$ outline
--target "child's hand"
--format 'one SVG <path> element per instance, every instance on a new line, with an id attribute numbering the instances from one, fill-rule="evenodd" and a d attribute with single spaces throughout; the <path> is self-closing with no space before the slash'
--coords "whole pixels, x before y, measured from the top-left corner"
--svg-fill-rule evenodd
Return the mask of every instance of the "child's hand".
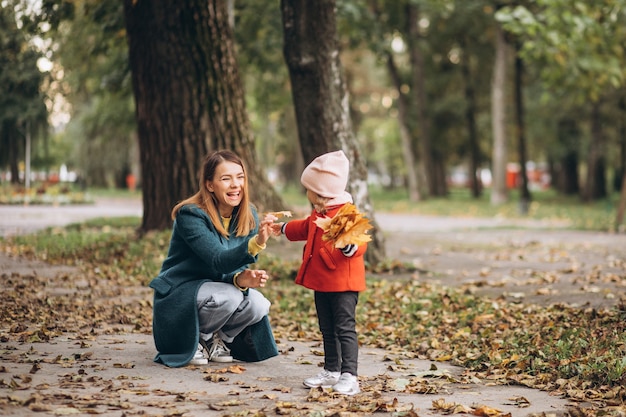
<path id="1" fill-rule="evenodd" d="M 275 236 L 280 236 L 281 234 L 282 228 L 285 223 L 284 222 L 281 222 L 277 223 L 273 223 L 271 224 L 272 234 Z"/>
<path id="2" fill-rule="evenodd" d="M 275 221 L 277 220 L 277 217 L 270 213 L 265 215 L 259 226 L 259 230 L 257 238 L 257 245 L 263 246 L 274 232 L 273 226 Z"/>

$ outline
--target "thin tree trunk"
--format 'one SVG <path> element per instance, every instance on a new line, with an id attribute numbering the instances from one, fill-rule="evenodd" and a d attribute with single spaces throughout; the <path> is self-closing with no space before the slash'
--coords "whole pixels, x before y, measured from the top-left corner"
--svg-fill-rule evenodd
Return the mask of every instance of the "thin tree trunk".
<path id="1" fill-rule="evenodd" d="M 520 198 L 519 205 L 521 214 L 528 214 L 529 205 L 531 200 L 531 195 L 528 186 L 528 177 L 526 167 L 527 160 L 525 130 L 524 110 L 523 93 L 523 73 L 524 67 L 523 62 L 519 54 L 519 43 L 516 47 L 515 68 L 515 92 L 517 136 L 518 142 L 518 149 L 520 168 L 521 181 L 520 188 Z"/>
<path id="2" fill-rule="evenodd" d="M 465 37 L 461 38 L 463 54 L 463 58 L 461 61 L 461 72 L 463 76 L 465 87 L 465 97 L 466 103 L 465 118 L 467 123 L 468 135 L 468 140 L 470 151 L 469 176 L 472 195 L 475 198 L 479 198 L 482 193 L 482 184 L 479 176 L 480 160 L 480 150 L 478 142 L 478 138 L 475 115 L 476 113 L 476 98 L 471 74 L 470 57 L 467 50 L 468 46 Z"/>
<path id="3" fill-rule="evenodd" d="M 252 201 L 262 208 L 269 205 L 273 209 L 282 205 L 281 200 L 266 179 L 263 170 L 256 161 L 253 138 L 250 133 L 242 87 L 234 54 L 233 32 L 229 24 L 226 3 L 218 0 L 191 0 L 183 3 L 172 0 L 138 1 L 124 0 L 125 16 L 138 128 L 144 212 L 141 231 L 171 227 L 170 211 L 175 203 L 198 191 L 198 173 L 204 156 L 213 149 L 230 149 L 238 153 L 248 165 Z"/>
<path id="4" fill-rule="evenodd" d="M 351 164 L 348 190 L 353 196 L 356 205 L 372 222 L 374 226 L 371 242 L 366 253 L 366 260 L 371 264 L 376 264 L 382 261 L 385 255 L 383 235 L 375 220 L 373 206 L 370 201 L 367 185 L 367 171 L 364 159 L 353 132 L 350 118 L 348 94 L 342 74 L 336 29 L 335 0 L 321 0 L 312 2 L 307 0 L 281 0 L 284 40 L 284 55 L 289 71 L 300 142 L 305 163 L 309 162 L 319 155 L 333 150 L 342 149 L 350 160 Z"/>
<path id="5" fill-rule="evenodd" d="M 507 44 L 502 30 L 499 25 L 496 25 L 496 47 L 494 67 L 494 72 L 492 84 L 492 118 L 493 140 L 492 173 L 492 180 L 491 203 L 497 205 L 504 203 L 508 200 L 508 195 L 506 184 L 507 146 L 506 134 L 505 111 L 506 55 Z"/>
<path id="6" fill-rule="evenodd" d="M 585 201 L 591 201 L 600 199 L 606 197 L 605 152 L 605 140 L 600 119 L 600 103 L 593 103 L 591 117 L 591 141 L 588 154 L 587 163 L 587 173 L 583 199 Z"/>
<path id="7" fill-rule="evenodd" d="M 19 170 L 20 153 L 22 149 L 21 142 L 18 137 L 14 124 L 10 123 L 4 123 L 0 132 L 2 136 L 2 141 L 6 146 L 8 156 L 8 160 L 11 177 L 10 184 L 16 185 L 20 183 Z"/>
<path id="8" fill-rule="evenodd" d="M 621 227 L 624 221 L 624 217 L 626 210 L 626 169 L 622 175 L 621 191 L 620 198 L 620 202 L 617 210 L 615 228 L 617 232 L 623 229 Z"/>
<path id="9" fill-rule="evenodd" d="M 425 77 L 424 58 L 419 43 L 421 36 L 418 23 L 419 17 L 419 10 L 417 6 L 411 4 L 407 4 L 407 27 L 410 62 L 411 60 L 412 89 L 418 127 L 420 133 L 418 140 L 419 158 L 422 162 L 418 169 L 418 175 L 426 180 L 424 181 L 418 181 L 418 185 L 426 184 L 428 192 L 431 196 L 438 196 L 443 195 L 438 188 L 435 178 L 430 131 L 430 121 L 428 117 L 426 108 L 427 104 L 427 99 Z M 421 192 L 422 199 L 425 193 Z"/>
<path id="10" fill-rule="evenodd" d="M 409 107 L 408 101 L 406 95 L 402 93 L 402 84 L 399 73 L 394 61 L 393 56 L 390 52 L 387 52 L 387 67 L 393 84 L 398 94 L 398 117 L 401 143 L 406 171 L 408 194 L 409 192 L 409 200 L 413 202 L 417 202 L 421 200 L 421 195 L 418 180 L 418 175 L 415 158 L 411 144 L 411 137 L 408 117 Z"/>
<path id="11" fill-rule="evenodd" d="M 553 176 L 555 185 L 558 191 L 567 195 L 579 194 L 580 190 L 578 166 L 579 162 L 579 153 L 576 146 L 580 138 L 580 132 L 574 120 L 568 118 L 559 120 L 557 131 L 557 137 L 560 148 L 564 149 L 564 155 L 559 156 L 556 172 Z"/>

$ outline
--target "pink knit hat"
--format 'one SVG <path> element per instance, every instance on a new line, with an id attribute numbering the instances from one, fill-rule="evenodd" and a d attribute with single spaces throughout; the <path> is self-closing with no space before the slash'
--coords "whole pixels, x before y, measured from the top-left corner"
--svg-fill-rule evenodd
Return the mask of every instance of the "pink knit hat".
<path id="1" fill-rule="evenodd" d="M 330 152 L 317 157 L 303 170 L 301 177 L 301 182 L 304 187 L 314 192 L 320 196 L 332 199 L 343 197 L 339 200 L 347 199 L 352 200 L 350 196 L 345 190 L 348 182 L 349 172 L 349 162 L 346 156 L 342 150 Z"/>

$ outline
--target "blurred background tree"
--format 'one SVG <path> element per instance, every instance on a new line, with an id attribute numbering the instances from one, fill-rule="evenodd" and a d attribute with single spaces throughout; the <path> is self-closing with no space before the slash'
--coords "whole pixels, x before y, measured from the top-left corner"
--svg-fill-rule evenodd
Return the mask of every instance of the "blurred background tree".
<path id="1" fill-rule="evenodd" d="M 24 180 L 24 171 L 30 168 L 32 149 L 37 149 L 36 166 L 47 167 L 49 160 L 47 118 L 48 114 L 45 105 L 45 95 L 41 88 L 46 78 L 46 74 L 38 69 L 38 64 L 41 54 L 30 42 L 33 36 L 32 32 L 19 21 L 24 12 L 18 3 L 5 1 L 0 10 L 0 166 L 7 170 L 9 179 L 14 185 Z M 25 161 L 25 154 L 29 154 L 29 160 Z"/>
<path id="2" fill-rule="evenodd" d="M 624 125 L 624 27 L 626 0 L 603 0 L 596 2 L 553 0 L 353 0 L 338 0 L 336 6 L 340 57 L 346 80 L 353 129 L 367 167 L 370 186 L 404 190 L 412 201 L 447 195 L 451 186 L 468 186 L 476 198 L 489 189 L 494 204 L 507 200 L 510 189 L 528 187 L 529 193 L 547 185 L 562 193 L 579 195 L 582 201 L 598 201 L 620 190 L 626 164 L 626 129 Z M 49 81 L 43 72 L 39 93 L 46 93 L 54 146 L 49 147 L 50 167 L 66 163 L 85 174 L 88 183 L 123 186 L 127 171 L 140 175 L 125 29 L 120 4 L 90 1 L 41 0 L 36 7 L 2 0 L 4 18 L 33 22 L 14 26 L 30 47 L 51 62 Z M 283 37 L 279 2 L 252 1 L 227 3 L 250 127 L 259 164 L 267 168 L 268 180 L 277 187 L 297 187 L 304 160 L 298 134 L 288 70 L 282 55 Z M 10 171 L 9 148 L 2 142 L 2 171 Z M 45 141 L 34 140 L 32 153 L 44 156 Z M 11 57 L 10 66 L 17 69 L 17 58 Z M 500 68 L 502 78 L 497 78 L 493 68 Z M 44 42 L 32 42 L 38 35 Z M 66 149 L 59 156 L 53 150 Z M 3 34 L 11 26 L 3 25 Z"/>

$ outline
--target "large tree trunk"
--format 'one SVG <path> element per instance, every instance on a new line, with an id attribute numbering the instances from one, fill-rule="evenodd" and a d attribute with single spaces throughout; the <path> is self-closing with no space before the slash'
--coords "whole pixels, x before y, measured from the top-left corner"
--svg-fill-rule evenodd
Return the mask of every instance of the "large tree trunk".
<path id="1" fill-rule="evenodd" d="M 336 30 L 336 5 L 334 0 L 309 1 L 305 0 L 282 0 L 281 5 L 284 35 L 284 55 L 289 71 L 299 136 L 305 163 L 309 162 L 319 155 L 337 149 L 343 149 L 352 163 L 348 191 L 353 195 L 356 205 L 375 224 L 371 242 L 366 255 L 367 261 L 372 264 L 378 263 L 384 259 L 385 252 L 382 232 L 376 224 L 373 207 L 369 198 L 365 160 L 361 153 L 352 129 L 349 111 L 349 102 L 341 67 Z"/>
<path id="2" fill-rule="evenodd" d="M 507 148 L 505 114 L 506 104 L 505 95 L 506 74 L 507 54 L 506 53 L 507 45 L 503 31 L 500 26 L 496 24 L 496 46 L 493 78 L 492 83 L 492 119 L 493 141 L 492 170 L 492 180 L 491 203 L 497 205 L 504 203 L 508 200 L 508 195 L 506 184 Z"/>
<path id="3" fill-rule="evenodd" d="M 170 212 L 175 203 L 195 193 L 198 188 L 198 174 L 203 158 L 209 151 L 217 149 L 230 149 L 241 155 L 248 167 L 252 201 L 261 209 L 267 206 L 272 209 L 280 208 L 282 203 L 256 160 L 254 146 L 245 109 L 244 97 L 234 54 L 233 32 L 229 24 L 226 2 L 216 0 L 192 0 L 184 2 L 173 0 L 158 0 L 146 1 L 124 0 L 125 16 L 137 120 L 144 210 L 141 231 L 171 227 Z"/>
<path id="4" fill-rule="evenodd" d="M 400 135 L 404 161 L 406 169 L 407 186 L 410 201 L 417 202 L 422 199 L 418 180 L 418 170 L 416 166 L 415 156 L 413 152 L 409 121 L 409 106 L 407 97 L 402 91 L 402 82 L 392 54 L 388 51 L 387 62 L 387 66 L 393 85 L 397 92 L 398 96 L 397 104 L 398 110 L 398 116 Z"/>

